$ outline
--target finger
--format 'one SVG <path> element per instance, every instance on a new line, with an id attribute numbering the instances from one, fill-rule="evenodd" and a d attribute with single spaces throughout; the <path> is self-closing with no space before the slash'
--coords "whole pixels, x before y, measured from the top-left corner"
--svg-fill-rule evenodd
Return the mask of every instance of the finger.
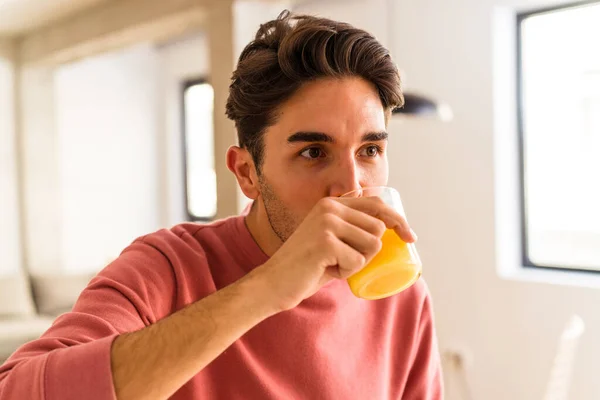
<path id="1" fill-rule="evenodd" d="M 338 221 L 330 228 L 335 236 L 352 248 L 362 254 L 368 263 L 381 249 L 382 243 L 380 237 L 372 234 L 349 222 L 338 216 Z"/>
<path id="2" fill-rule="evenodd" d="M 346 206 L 370 215 L 384 222 L 389 229 L 394 229 L 402 240 L 409 243 L 414 242 L 417 238 L 404 217 L 391 207 L 385 203 L 379 197 L 363 197 L 359 198 L 337 198 L 338 201 Z"/>
<path id="3" fill-rule="evenodd" d="M 345 279 L 362 269 L 366 265 L 366 260 L 365 256 L 338 238 L 332 235 L 332 239 L 329 245 L 333 251 L 338 262 L 337 268 L 330 268 L 328 272 L 336 278 Z"/>
<path id="4" fill-rule="evenodd" d="M 339 217 L 345 221 L 371 234 L 380 238 L 384 233 L 387 228 L 385 222 L 371 215 L 348 206 L 342 204 L 338 213 Z"/>

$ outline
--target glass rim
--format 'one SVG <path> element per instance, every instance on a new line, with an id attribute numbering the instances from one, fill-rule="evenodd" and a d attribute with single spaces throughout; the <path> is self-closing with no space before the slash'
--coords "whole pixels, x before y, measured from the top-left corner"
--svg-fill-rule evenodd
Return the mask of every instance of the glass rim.
<path id="1" fill-rule="evenodd" d="M 378 186 L 369 186 L 358 189 L 353 190 L 343 194 L 338 197 L 345 197 L 349 195 L 354 193 L 372 190 L 383 189 L 388 190 L 392 190 L 399 194 L 398 190 L 391 186 L 384 185 L 380 185 Z"/>

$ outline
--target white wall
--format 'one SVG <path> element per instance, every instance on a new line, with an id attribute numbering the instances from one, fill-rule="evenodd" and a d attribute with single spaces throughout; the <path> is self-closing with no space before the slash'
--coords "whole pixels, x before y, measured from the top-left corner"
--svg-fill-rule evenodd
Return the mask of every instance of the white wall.
<path id="1" fill-rule="evenodd" d="M 35 274 L 44 272 L 60 270 L 61 266 L 62 219 L 61 210 L 61 192 L 59 180 L 59 157 L 57 149 L 57 138 L 55 126 L 55 109 L 54 72 L 52 68 L 27 66 L 19 69 L 19 128 L 20 174 L 23 191 L 23 201 L 21 205 L 24 216 L 22 229 L 24 230 L 24 260 L 27 271 Z"/>
<path id="2" fill-rule="evenodd" d="M 141 45 L 129 49 L 96 57 L 59 68 L 55 74 L 56 113 L 62 216 L 62 270 L 68 272 L 96 271 L 119 254 L 121 250 L 137 237 L 155 230 L 160 226 L 159 196 L 158 131 L 159 98 L 158 85 L 159 73 L 158 55 L 151 45 Z"/>
<path id="3" fill-rule="evenodd" d="M 577 357 L 574 380 L 570 398 L 580 400 L 600 399 L 600 380 L 596 377 L 600 362 L 600 316 L 596 305 L 600 303 L 600 291 L 590 288 L 521 282 L 501 279 L 497 273 L 497 253 L 505 252 L 504 248 L 496 249 L 495 192 L 494 133 L 501 135 L 498 140 L 514 140 L 514 126 L 509 123 L 498 129 L 494 117 L 492 17 L 495 5 L 529 7 L 549 4 L 539 1 L 517 0 L 462 0 L 458 1 L 426 0 L 417 2 L 393 2 L 393 34 L 388 43 L 397 61 L 408 76 L 407 87 L 434 95 L 450 104 L 456 116 L 451 123 L 394 119 L 390 125 L 390 184 L 401 190 L 409 218 L 420 238 L 417 246 L 423 259 L 425 275 L 433 294 L 436 311 L 438 332 L 442 348 L 458 347 L 468 349 L 473 362 L 468 371 L 476 399 L 497 400 L 528 400 L 542 397 L 559 334 L 570 313 L 580 313 L 588 326 Z M 368 29 L 376 29 L 386 16 L 385 8 L 376 8 L 373 2 L 354 0 L 350 4 L 337 2 L 337 8 L 312 1 L 303 11 L 324 13 L 335 18 L 343 18 Z M 457 400 L 455 386 L 448 398 Z M 510 61 L 500 68 L 512 68 Z M 515 206 L 508 203 L 499 206 Z"/>
<path id="4" fill-rule="evenodd" d="M 18 196 L 17 179 L 17 161 L 15 156 L 16 144 L 14 93 L 15 70 L 11 52 L 11 43 L 0 43 L 0 222 L 0 254 L 2 255 L 0 263 L 0 275 L 16 273 L 20 270 L 21 260 Z"/>

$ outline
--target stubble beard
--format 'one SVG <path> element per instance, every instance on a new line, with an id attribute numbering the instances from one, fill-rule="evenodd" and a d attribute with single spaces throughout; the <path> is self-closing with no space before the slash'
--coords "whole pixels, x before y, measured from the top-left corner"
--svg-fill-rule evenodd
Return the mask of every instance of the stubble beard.
<path id="1" fill-rule="evenodd" d="M 293 233 L 296 229 L 299 223 L 293 214 L 281 199 L 277 196 L 272 187 L 267 181 L 264 175 L 260 175 L 258 179 L 262 198 L 269 223 L 276 236 L 284 243 Z"/>

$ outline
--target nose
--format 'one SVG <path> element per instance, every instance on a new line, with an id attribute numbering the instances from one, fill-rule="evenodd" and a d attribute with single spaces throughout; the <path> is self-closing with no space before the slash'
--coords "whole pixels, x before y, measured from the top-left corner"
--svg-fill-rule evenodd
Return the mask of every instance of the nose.
<path id="1" fill-rule="evenodd" d="M 334 171 L 332 171 L 331 184 L 329 190 L 329 196 L 334 197 L 338 197 L 361 188 L 361 176 L 362 172 L 354 157 L 348 158 L 338 162 Z"/>

